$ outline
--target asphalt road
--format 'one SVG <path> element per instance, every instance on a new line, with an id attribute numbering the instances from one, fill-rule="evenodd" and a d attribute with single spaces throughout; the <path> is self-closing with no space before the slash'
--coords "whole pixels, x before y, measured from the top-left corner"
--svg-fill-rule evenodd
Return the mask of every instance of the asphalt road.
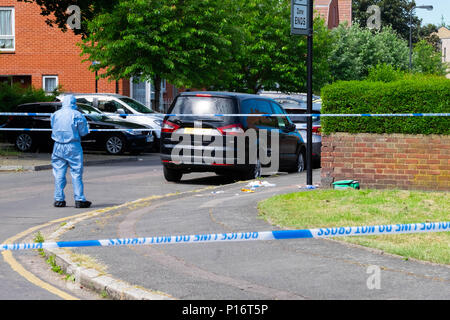
<path id="1" fill-rule="evenodd" d="M 176 299 L 198 300 L 209 299 L 299 300 L 308 299 L 450 299 L 449 267 L 416 262 L 329 240 L 288 240 L 290 241 L 181 245 L 168 245 L 137 247 L 83 248 L 72 251 L 93 257 L 106 268 L 108 274 L 131 284 L 164 293 Z M 0 243 L 12 237 L 31 239 L 37 230 L 20 236 L 21 232 L 60 218 L 75 216 L 81 213 L 115 206 L 138 199 L 147 199 L 136 206 L 109 212 L 91 219 L 85 219 L 63 234 L 59 240 L 75 240 L 252 231 L 266 231 L 276 229 L 257 215 L 257 202 L 275 194 L 299 191 L 298 185 L 305 184 L 306 174 L 280 175 L 265 178 L 276 187 L 260 188 L 254 193 L 241 192 L 246 183 L 234 183 L 226 177 L 219 177 L 212 174 L 188 174 L 179 185 L 164 181 L 158 155 L 142 156 L 142 161 L 87 167 L 85 171 L 85 186 L 87 198 L 93 202 L 93 208 L 82 210 L 73 208 L 70 183 L 67 188 L 68 208 L 56 209 L 52 207 L 53 179 L 50 171 L 0 174 Z M 4 259 L 0 261 L 0 299 L 14 299 L 51 300 L 62 298 L 49 290 L 41 283 L 50 283 L 65 292 L 80 299 L 101 299 L 98 295 L 82 290 L 70 288 L 54 273 L 46 271 L 46 266 L 35 252 L 13 253 L 18 265 L 12 265 Z M 379 288 L 368 289 L 371 265 L 381 270 Z M 33 281 L 14 270 L 23 265 L 27 274 L 36 275 L 41 282 Z M 321 173 L 315 170 L 315 182 Z M 151 200 L 150 196 L 161 196 Z"/>

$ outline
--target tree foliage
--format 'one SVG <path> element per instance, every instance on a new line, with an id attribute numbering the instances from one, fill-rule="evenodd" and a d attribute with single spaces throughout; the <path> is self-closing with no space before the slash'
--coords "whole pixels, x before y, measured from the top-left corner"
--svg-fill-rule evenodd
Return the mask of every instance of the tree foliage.
<path id="1" fill-rule="evenodd" d="M 381 28 L 390 27 L 398 33 L 403 39 L 408 40 L 409 38 L 409 25 L 411 8 L 416 5 L 415 1 L 405 0 L 352 0 L 353 14 L 353 21 L 365 28 L 370 15 L 367 11 L 368 7 L 372 5 L 376 5 L 380 7 L 381 11 Z M 420 27 L 421 21 L 413 12 L 412 23 L 413 21 L 413 29 L 416 30 Z M 414 33 L 413 43 L 417 42 L 418 38 L 416 33 Z"/>
<path id="2" fill-rule="evenodd" d="M 420 40 L 415 46 L 413 52 L 413 72 L 418 73 L 438 75 L 446 75 L 446 65 L 442 61 L 441 52 L 436 51 L 432 44 L 429 43 L 425 40 Z"/>
<path id="3" fill-rule="evenodd" d="M 237 68 L 233 72 L 233 77 L 231 82 L 224 87 L 228 90 L 255 93 L 262 89 L 267 90 L 276 90 L 286 92 L 301 92 L 306 90 L 306 68 L 307 46 L 306 37 L 290 35 L 290 0 L 246 0 L 238 1 L 234 3 L 241 2 L 237 11 L 237 18 L 235 22 L 243 33 L 243 39 L 236 39 L 236 50 L 233 55 Z M 329 75 L 328 59 L 331 43 L 329 32 L 322 19 L 316 18 L 314 22 L 314 89 L 318 90 L 330 80 Z"/>
<path id="4" fill-rule="evenodd" d="M 197 87 L 202 87 L 212 82 L 223 73 L 226 78 L 226 62 L 231 60 L 231 40 L 240 36 L 227 21 L 228 15 L 226 7 L 228 1 L 218 0 L 173 0 L 159 1 L 137 0 L 119 0 L 111 11 L 100 14 L 88 23 L 88 35 L 82 45 L 83 53 L 87 55 L 89 60 L 100 62 L 92 68 L 99 70 L 102 77 L 115 79 L 137 77 L 143 80 L 152 80 L 155 85 L 155 98 L 159 97 L 159 84 L 161 79 L 166 79 L 171 83 L 178 86 Z"/>
<path id="5" fill-rule="evenodd" d="M 395 31 L 389 27 L 385 28 L 381 31 L 374 32 L 366 28 L 363 28 L 356 24 L 349 27 L 340 26 L 332 30 L 333 42 L 333 47 L 330 58 L 330 67 L 333 80 L 360 80 L 365 78 L 368 74 L 369 69 L 383 63 L 392 66 L 397 69 L 407 69 L 408 65 L 408 61 L 409 51 L 407 42 L 399 37 Z"/>

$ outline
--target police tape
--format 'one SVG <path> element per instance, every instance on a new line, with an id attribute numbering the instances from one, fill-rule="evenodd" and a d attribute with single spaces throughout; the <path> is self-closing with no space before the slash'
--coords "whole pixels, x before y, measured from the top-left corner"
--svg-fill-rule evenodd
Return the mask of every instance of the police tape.
<path id="1" fill-rule="evenodd" d="M 288 116 L 292 118 L 303 117 L 317 117 L 321 118 L 326 117 L 449 117 L 450 113 L 401 113 L 397 114 L 156 114 L 159 117 L 196 117 L 201 116 L 202 118 L 207 117 L 284 117 Z M 0 116 L 17 116 L 48 117 L 52 115 L 51 113 L 0 113 Z M 155 117 L 155 114 L 99 114 L 99 115 L 121 117 Z"/>
<path id="2" fill-rule="evenodd" d="M 39 249 L 70 248 L 93 247 L 134 246 L 143 245 L 182 244 L 233 242 L 287 240 L 292 239 L 313 239 L 343 237 L 404 234 L 425 233 L 450 232 L 450 222 L 432 222 L 430 223 L 422 223 L 368 226 L 346 227 L 339 227 L 297 230 L 254 232 L 224 233 L 195 235 L 161 236 L 142 238 L 130 238 L 76 241 L 32 243 L 24 244 L 0 244 L 0 251 L 19 251 Z"/>
<path id="3" fill-rule="evenodd" d="M 139 128 L 141 129 L 89 129 L 89 133 L 94 132 L 127 132 L 131 133 L 135 132 L 139 133 L 146 132 L 152 132 L 161 131 L 161 129 Z M 36 132 L 52 132 L 52 129 L 27 128 L 0 128 L 0 131 L 17 131 Z"/>

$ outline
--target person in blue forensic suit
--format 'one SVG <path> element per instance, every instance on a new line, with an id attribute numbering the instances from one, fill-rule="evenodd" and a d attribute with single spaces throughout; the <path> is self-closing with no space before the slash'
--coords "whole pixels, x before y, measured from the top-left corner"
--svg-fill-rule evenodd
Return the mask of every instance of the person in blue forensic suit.
<path id="1" fill-rule="evenodd" d="M 84 195 L 84 187 L 82 179 L 83 171 L 83 151 L 81 145 L 81 138 L 89 133 L 89 128 L 85 117 L 77 110 L 76 99 L 73 95 L 69 95 L 64 97 L 62 108 L 53 114 L 51 118 L 52 138 L 54 141 L 54 146 L 51 161 L 55 180 L 54 207 L 66 207 L 64 190 L 66 183 L 66 173 L 69 166 L 72 179 L 72 182 L 76 208 L 90 208 L 91 202 L 87 201 Z"/>

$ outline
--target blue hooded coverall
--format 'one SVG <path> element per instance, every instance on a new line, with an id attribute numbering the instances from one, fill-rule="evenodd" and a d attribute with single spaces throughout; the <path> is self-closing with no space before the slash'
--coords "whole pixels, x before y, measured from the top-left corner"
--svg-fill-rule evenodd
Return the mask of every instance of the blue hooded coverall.
<path id="1" fill-rule="evenodd" d="M 89 133 L 89 128 L 86 119 L 80 112 L 76 110 L 76 97 L 69 95 L 64 97 L 63 105 L 61 109 L 51 115 L 52 139 L 55 141 L 51 160 L 52 164 L 53 172 L 55 179 L 55 190 L 54 197 L 55 201 L 65 201 L 64 189 L 66 185 L 66 174 L 68 166 L 70 167 L 75 201 L 86 201 L 84 194 L 84 188 L 82 180 L 83 170 L 83 151 L 81 145 L 81 138 Z"/>

